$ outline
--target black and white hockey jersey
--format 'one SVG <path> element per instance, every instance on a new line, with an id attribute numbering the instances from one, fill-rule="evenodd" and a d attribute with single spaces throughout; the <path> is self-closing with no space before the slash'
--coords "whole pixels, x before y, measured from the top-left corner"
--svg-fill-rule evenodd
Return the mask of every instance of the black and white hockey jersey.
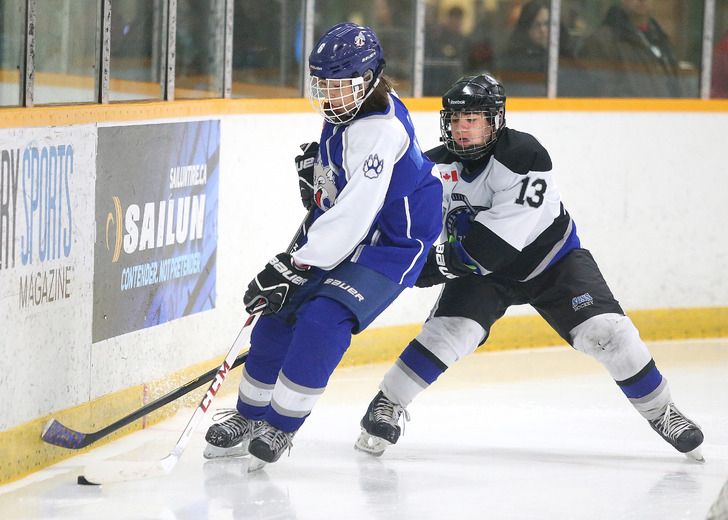
<path id="1" fill-rule="evenodd" d="M 580 246 L 574 223 L 560 200 L 560 195 L 552 174 L 552 164 L 548 151 L 530 134 L 505 128 L 494 148 L 487 156 L 473 163 L 459 159 L 442 145 L 425 153 L 437 164 L 443 184 L 443 241 L 452 236 L 460 240 L 466 252 L 474 261 L 481 275 L 494 274 L 525 282 L 541 273 L 571 250 Z"/>

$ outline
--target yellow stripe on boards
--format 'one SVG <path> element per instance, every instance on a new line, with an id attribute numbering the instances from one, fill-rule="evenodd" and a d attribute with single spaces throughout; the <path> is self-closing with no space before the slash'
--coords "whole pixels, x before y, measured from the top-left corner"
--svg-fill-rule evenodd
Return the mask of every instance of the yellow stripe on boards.
<path id="1" fill-rule="evenodd" d="M 166 102 L 162 101 L 143 101 L 131 103 L 116 103 L 105 105 L 83 104 L 50 106 L 26 108 L 10 108 L 0 109 L 0 128 L 39 127 L 118 122 L 148 121 L 168 119 L 191 118 L 260 113 L 290 113 L 312 111 L 309 102 L 301 97 L 294 99 L 237 99 L 233 100 L 217 99 Z"/>
<path id="2" fill-rule="evenodd" d="M 575 111 L 584 112 L 728 112 L 728 100 L 669 99 L 654 99 L 650 98 L 640 99 L 562 98 L 553 99 L 541 98 L 516 98 L 507 98 L 507 111 L 519 111 L 523 112 L 538 111 L 571 112 Z M 439 111 L 441 107 L 441 97 L 426 97 L 424 98 L 409 98 L 404 100 L 410 111 Z"/>
<path id="3" fill-rule="evenodd" d="M 638 329 L 642 338 L 646 341 L 728 337 L 728 307 L 638 310 L 627 313 Z M 399 354 L 421 330 L 421 324 L 385 327 L 368 330 L 354 337 L 351 346 L 342 360 L 342 366 L 349 366 L 393 361 Z M 538 315 L 526 315 L 524 316 L 506 316 L 496 322 L 486 343 L 479 350 L 492 351 L 568 344 Z"/>
<path id="4" fill-rule="evenodd" d="M 29 108 L 9 107 L 0 109 L 0 128 L 44 127 L 115 122 L 144 121 L 169 119 L 267 113 L 300 113 L 313 112 L 306 98 L 273 98 L 269 99 L 214 99 L 171 101 L 145 101 L 105 104 L 82 104 L 41 106 Z M 728 100 L 707 100 L 619 99 L 570 98 L 556 99 L 534 98 L 510 98 L 507 103 L 507 111 L 607 112 L 728 112 Z M 405 102 L 411 111 L 438 112 L 441 107 L 441 99 L 437 97 L 405 98 Z"/>
<path id="5" fill-rule="evenodd" d="M 567 112 L 571 111 L 588 112 L 728 112 L 728 100 L 673 99 L 657 99 L 647 98 L 641 99 L 629 98 L 619 99 L 579 98 L 559 98 L 555 99 L 535 98 L 508 98 L 507 105 L 507 111 L 546 111 Z"/>
<path id="6" fill-rule="evenodd" d="M 143 405 L 143 384 L 110 394 L 87 403 L 36 419 L 5 431 L 0 432 L 0 484 L 11 482 L 77 454 L 89 451 L 91 447 L 80 450 L 70 450 L 50 445 L 41 440 L 42 429 L 52 416 L 65 425 L 77 431 L 85 432 L 96 431 Z M 142 428 L 142 421 L 138 421 L 116 432 L 97 444 L 100 445 Z"/>

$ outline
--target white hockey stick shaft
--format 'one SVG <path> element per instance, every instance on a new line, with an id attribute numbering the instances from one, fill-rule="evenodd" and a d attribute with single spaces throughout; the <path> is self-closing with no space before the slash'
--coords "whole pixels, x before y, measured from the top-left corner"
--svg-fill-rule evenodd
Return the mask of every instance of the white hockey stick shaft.
<path id="1" fill-rule="evenodd" d="M 250 343 L 250 337 L 254 326 L 261 314 L 262 309 L 250 315 L 237 337 L 219 369 L 217 374 L 189 421 L 185 429 L 180 436 L 175 446 L 168 456 L 173 456 L 179 458 L 186 447 L 193 432 L 202 420 L 207 412 L 237 356 L 244 347 Z"/>

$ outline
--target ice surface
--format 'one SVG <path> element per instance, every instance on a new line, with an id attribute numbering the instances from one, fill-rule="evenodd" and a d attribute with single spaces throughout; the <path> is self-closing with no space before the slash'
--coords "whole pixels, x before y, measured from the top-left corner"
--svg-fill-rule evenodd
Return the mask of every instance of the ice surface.
<path id="1" fill-rule="evenodd" d="M 668 378 L 676 405 L 703 427 L 705 465 L 691 462 L 660 439 L 632 408 L 603 368 L 586 356 L 564 348 L 476 354 L 460 362 L 409 407 L 412 418 L 398 444 L 378 458 L 353 450 L 360 420 L 388 365 L 338 369 L 318 406 L 295 438 L 291 456 L 248 475 L 246 458 L 207 461 L 201 456 L 209 417 L 191 441 L 173 473 L 161 478 L 96 487 L 76 485 L 76 478 L 86 464 L 94 460 L 159 460 L 170 451 L 193 410 L 186 409 L 164 423 L 65 461 L 14 483 L 0 487 L 0 516 L 3 520 L 26 519 L 110 520 L 237 519 L 348 519 L 352 520 L 455 519 L 703 519 L 728 475 L 728 340 L 653 343 L 649 346 L 663 374 Z M 234 393 L 215 403 L 219 407 L 234 405 Z"/>

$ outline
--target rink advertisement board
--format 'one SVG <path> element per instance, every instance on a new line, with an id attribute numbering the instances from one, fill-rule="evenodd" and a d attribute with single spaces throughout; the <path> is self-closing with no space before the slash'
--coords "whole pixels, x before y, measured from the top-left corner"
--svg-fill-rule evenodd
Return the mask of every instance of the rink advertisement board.
<path id="1" fill-rule="evenodd" d="M 88 347 L 91 333 L 92 281 L 94 237 L 94 197 L 96 134 L 96 125 L 75 125 L 71 127 L 0 129 L 0 357 L 0 401 L 6 404 L 0 418 L 0 432 L 55 410 L 78 404 L 77 397 L 88 393 Z M 10 469 L 20 467 L 10 455 L 17 452 L 12 441 L 4 444 L 3 460 L 8 460 Z"/>
<path id="2" fill-rule="evenodd" d="M 70 128 L 55 129 L 39 128 L 0 130 L 0 326 L 4 341 L 25 349 L 37 340 L 46 344 L 45 334 L 59 334 L 63 341 L 81 343 L 85 339 L 81 332 L 88 320 L 82 315 L 90 300 L 90 277 L 93 236 L 93 200 L 95 128 L 87 124 Z"/>
<path id="3" fill-rule="evenodd" d="M 178 123 L 109 127 L 98 127 L 96 202 L 96 233 L 93 282 L 93 314 L 92 341 L 96 342 L 214 308 L 215 302 L 220 130 L 220 123 L 216 120 Z"/>

